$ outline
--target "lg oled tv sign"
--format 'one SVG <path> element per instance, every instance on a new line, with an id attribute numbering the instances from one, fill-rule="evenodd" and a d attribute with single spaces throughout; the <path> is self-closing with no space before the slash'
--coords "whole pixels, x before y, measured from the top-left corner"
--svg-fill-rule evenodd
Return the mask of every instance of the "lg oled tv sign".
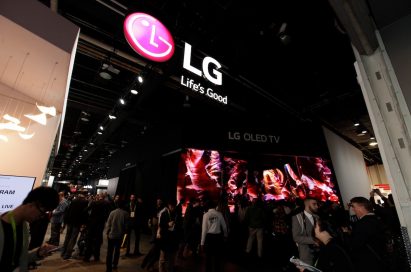
<path id="1" fill-rule="evenodd" d="M 147 14 L 141 13 L 134 13 L 126 17 L 124 24 L 124 31 L 126 39 L 130 45 L 137 53 L 146 58 L 158 62 L 164 62 L 170 59 L 173 55 L 175 46 L 172 36 L 166 27 L 157 19 Z M 220 95 L 217 89 L 222 85 L 222 74 L 219 70 L 222 65 L 215 59 L 208 56 L 203 59 L 200 69 L 194 66 L 191 62 L 192 48 L 190 44 L 185 43 L 184 48 L 183 68 L 188 71 L 197 76 L 197 79 L 182 74 L 180 83 L 194 92 L 198 94 L 207 96 L 209 98 L 224 104 L 228 104 L 228 97 Z M 204 78 L 213 85 L 207 84 L 205 85 L 200 82 L 200 79 Z"/>

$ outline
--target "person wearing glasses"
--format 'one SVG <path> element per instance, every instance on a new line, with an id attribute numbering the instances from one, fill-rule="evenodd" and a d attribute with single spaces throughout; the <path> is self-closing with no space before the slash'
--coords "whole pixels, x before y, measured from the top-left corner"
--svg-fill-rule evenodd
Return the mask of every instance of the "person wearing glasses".
<path id="1" fill-rule="evenodd" d="M 56 246 L 46 245 L 41 246 L 30 251 L 28 250 L 29 242 L 29 229 L 28 224 L 36 221 L 47 215 L 47 213 L 55 209 L 59 202 L 58 192 L 49 187 L 38 187 L 31 191 L 26 197 L 21 205 L 12 210 L 1 215 L 0 226 L 0 263 L 1 271 L 7 272 L 16 270 L 23 271 L 27 271 L 29 263 L 37 260 L 47 255 Z"/>

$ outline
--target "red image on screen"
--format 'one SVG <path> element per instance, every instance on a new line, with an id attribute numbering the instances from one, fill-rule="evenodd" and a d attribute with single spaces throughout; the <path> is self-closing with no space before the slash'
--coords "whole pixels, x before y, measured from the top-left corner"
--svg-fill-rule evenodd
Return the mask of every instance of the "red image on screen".
<path id="1" fill-rule="evenodd" d="M 271 156 L 264 161 L 264 165 L 270 165 L 270 167 L 261 167 L 255 166 L 250 175 L 248 162 L 235 156 L 225 155 L 218 151 L 212 150 L 186 149 L 181 154 L 177 187 L 177 199 L 184 198 L 186 203 L 193 197 L 202 200 L 206 198 L 218 202 L 223 192 L 227 199 L 230 210 L 234 209 L 235 202 L 240 198 L 244 197 L 250 200 L 257 197 L 261 197 L 266 201 L 294 201 L 298 198 L 303 199 L 310 197 L 323 201 L 340 202 L 336 192 L 335 185 L 332 180 L 333 176 L 331 171 L 324 159 L 317 157 L 293 156 Z"/>

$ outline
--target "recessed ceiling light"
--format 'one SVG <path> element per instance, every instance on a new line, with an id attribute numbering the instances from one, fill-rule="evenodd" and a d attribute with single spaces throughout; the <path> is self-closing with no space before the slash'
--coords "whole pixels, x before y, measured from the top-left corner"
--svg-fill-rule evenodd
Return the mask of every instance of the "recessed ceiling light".
<path id="1" fill-rule="evenodd" d="M 133 88 L 130 92 L 134 95 L 137 95 L 138 93 L 138 91 L 134 89 Z"/>
<path id="2" fill-rule="evenodd" d="M 103 133 L 99 131 L 97 133 L 100 135 Z"/>
<path id="3" fill-rule="evenodd" d="M 123 106 L 125 104 L 125 100 L 121 98 L 120 97 L 119 101 Z"/>
<path id="4" fill-rule="evenodd" d="M 379 144 L 375 141 L 372 141 L 368 144 L 371 146 L 375 146 Z"/>
<path id="5" fill-rule="evenodd" d="M 90 121 L 89 120 L 89 119 L 85 117 L 81 117 L 80 120 L 86 122 Z"/>
<path id="6" fill-rule="evenodd" d="M 104 127 L 102 126 L 99 127 L 100 130 L 104 130 Z"/>
<path id="7" fill-rule="evenodd" d="M 143 83 L 143 78 L 140 74 L 137 78 L 139 83 Z"/>
<path id="8" fill-rule="evenodd" d="M 112 120 L 118 118 L 116 116 L 112 115 L 109 114 L 109 118 L 112 119 Z"/>
<path id="9" fill-rule="evenodd" d="M 90 142 L 90 145 L 93 146 L 95 144 L 92 142 Z"/>

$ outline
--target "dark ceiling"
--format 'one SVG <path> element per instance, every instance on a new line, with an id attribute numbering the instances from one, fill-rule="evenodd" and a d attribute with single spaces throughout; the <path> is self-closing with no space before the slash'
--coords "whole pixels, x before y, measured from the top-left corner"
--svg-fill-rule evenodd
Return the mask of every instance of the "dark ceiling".
<path id="1" fill-rule="evenodd" d="M 214 108 L 220 108 L 182 90 L 177 78 L 178 70 L 176 63 L 184 42 L 191 43 L 197 57 L 212 56 L 220 61 L 225 78 L 229 79 L 225 88 L 232 98 L 228 106 L 224 108 L 227 118 L 247 116 L 249 122 L 258 122 L 262 124 L 276 120 L 279 111 L 301 121 L 321 124 L 331 129 L 363 151 L 366 164 L 382 163 L 377 148 L 368 145 L 372 129 L 360 87 L 357 83 L 353 64 L 355 60 L 349 39 L 326 0 L 310 1 L 282 0 L 273 2 L 264 0 L 248 1 L 221 0 L 197 1 L 177 0 L 173 1 L 159 0 L 128 1 L 124 0 L 58 0 L 57 12 L 80 27 L 81 31 L 70 87 L 61 143 L 58 155 L 50 160 L 49 169 L 54 176 L 60 174 L 59 179 L 77 179 L 81 173 L 91 178 L 102 177 L 106 173 L 109 159 L 115 152 L 164 125 L 178 124 L 182 118 L 191 120 L 196 115 L 211 116 Z M 164 63 L 156 63 L 146 60 L 133 51 L 124 38 L 123 23 L 125 16 L 134 12 L 144 12 L 156 17 L 166 25 L 172 34 L 177 47 L 175 57 Z M 369 133 L 358 137 L 353 123 L 357 119 Z M 137 75 L 144 75 L 144 83 L 137 82 Z M 111 79 L 103 79 L 101 72 L 110 75 Z M 140 91 L 137 95 L 130 94 L 131 88 Z M 119 104 L 119 98 L 125 98 L 126 105 Z M 108 114 L 117 116 L 115 120 L 109 119 Z M 98 134 L 99 126 L 103 126 L 102 135 Z M 50 7 L 50 1 L 44 0 L 44 4 Z"/>

